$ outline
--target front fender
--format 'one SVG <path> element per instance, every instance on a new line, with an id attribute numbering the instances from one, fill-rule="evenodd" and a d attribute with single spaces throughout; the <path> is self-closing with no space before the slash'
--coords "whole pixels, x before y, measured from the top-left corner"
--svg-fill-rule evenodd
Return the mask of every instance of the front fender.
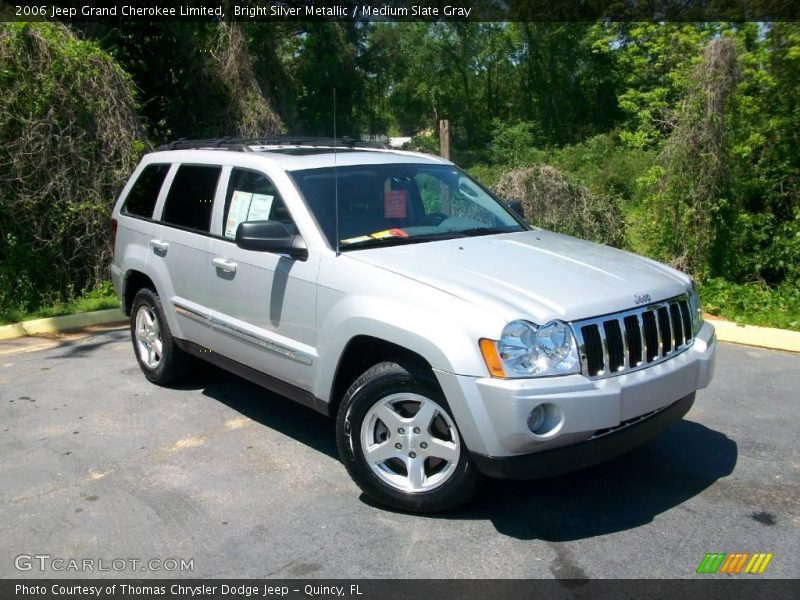
<path id="1" fill-rule="evenodd" d="M 475 330 L 499 331 L 502 326 L 492 321 L 481 326 L 477 323 L 474 307 L 461 301 L 426 308 L 424 304 L 369 295 L 341 295 L 337 300 L 320 298 L 320 304 L 330 306 L 319 330 L 319 363 L 314 382 L 314 395 L 328 402 L 341 356 L 350 341 L 357 336 L 369 336 L 389 342 L 422 356 L 435 370 L 464 375 L 487 376 L 487 370 L 479 351 L 478 341 L 481 336 Z"/>

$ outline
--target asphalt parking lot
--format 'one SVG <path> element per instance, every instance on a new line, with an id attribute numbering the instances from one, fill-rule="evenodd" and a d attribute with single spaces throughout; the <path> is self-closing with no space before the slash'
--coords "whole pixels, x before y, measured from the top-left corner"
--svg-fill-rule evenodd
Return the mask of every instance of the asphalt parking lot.
<path id="1" fill-rule="evenodd" d="M 137 368 L 126 329 L 55 341 L 0 342 L 0 561 L 0 577 L 124 576 L 149 577 L 385 577 L 566 578 L 691 577 L 706 552 L 774 552 L 774 557 L 762 577 L 800 577 L 800 355 L 723 344 L 719 347 L 716 378 L 684 420 L 650 444 L 612 462 L 578 473 L 538 482 L 490 482 L 473 503 L 454 512 L 429 518 L 386 511 L 364 498 L 336 459 L 332 421 L 212 367 L 202 367 L 187 384 L 166 390 L 148 383 Z M 15 568 L 15 557 L 24 554 L 69 559 L 193 559 L 193 572 L 137 571 L 91 573 Z"/>

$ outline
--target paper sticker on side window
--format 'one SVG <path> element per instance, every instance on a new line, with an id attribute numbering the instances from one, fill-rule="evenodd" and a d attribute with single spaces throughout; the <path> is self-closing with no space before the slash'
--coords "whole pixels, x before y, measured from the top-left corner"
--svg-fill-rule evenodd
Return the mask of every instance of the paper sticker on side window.
<path id="1" fill-rule="evenodd" d="M 407 214 L 406 190 L 387 190 L 384 194 L 384 198 L 385 218 L 391 219 L 400 218 L 406 218 Z"/>
<path id="2" fill-rule="evenodd" d="M 232 195 L 225 227 L 224 235 L 230 238 L 234 238 L 239 224 L 243 222 L 268 220 L 270 214 L 274 196 L 270 195 L 258 194 L 240 191 L 234 191 Z"/>

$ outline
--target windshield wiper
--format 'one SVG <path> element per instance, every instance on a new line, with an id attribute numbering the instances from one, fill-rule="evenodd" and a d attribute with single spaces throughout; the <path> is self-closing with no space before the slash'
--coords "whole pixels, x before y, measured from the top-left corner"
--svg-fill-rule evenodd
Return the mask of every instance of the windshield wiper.
<path id="1" fill-rule="evenodd" d="M 507 226 L 503 227 L 479 227 L 460 231 L 466 237 L 486 235 L 502 233 L 509 233 L 519 230 L 514 226 Z"/>

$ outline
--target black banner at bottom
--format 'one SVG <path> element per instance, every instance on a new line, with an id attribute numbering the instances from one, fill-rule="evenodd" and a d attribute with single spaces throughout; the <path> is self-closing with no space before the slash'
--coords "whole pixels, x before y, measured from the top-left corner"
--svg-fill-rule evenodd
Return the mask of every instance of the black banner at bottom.
<path id="1" fill-rule="evenodd" d="M 244 600 L 261 599 L 322 600 L 388 600 L 511 599 L 547 599 L 580 600 L 596 598 L 621 599 L 661 599 L 665 600 L 699 598 L 704 600 L 795 599 L 800 597 L 800 580 L 705 578 L 695 580 L 443 580 L 385 580 L 375 579 L 353 580 L 268 580 L 258 579 L 154 580 L 70 579 L 56 580 L 32 579 L 0 580 L 0 598 L 19 600 L 156 600 Z"/>

